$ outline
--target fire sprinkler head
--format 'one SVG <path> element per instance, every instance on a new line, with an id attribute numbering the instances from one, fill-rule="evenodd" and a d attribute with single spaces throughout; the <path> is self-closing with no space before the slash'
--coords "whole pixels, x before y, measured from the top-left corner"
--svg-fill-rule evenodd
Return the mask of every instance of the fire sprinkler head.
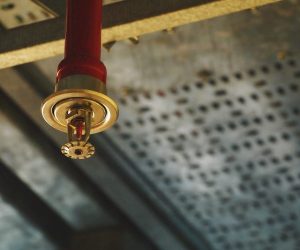
<path id="1" fill-rule="evenodd" d="M 73 159 L 86 159 L 92 156 L 95 151 L 94 147 L 88 142 L 90 134 L 98 133 L 104 131 L 112 126 L 116 121 L 118 117 L 118 106 L 111 98 L 106 95 L 105 85 L 99 80 L 93 77 L 85 75 L 73 75 L 60 80 L 56 85 L 55 93 L 46 98 L 42 105 L 42 114 L 45 120 L 49 125 L 58 130 L 68 134 L 68 143 L 62 146 L 62 152 L 64 155 Z"/>

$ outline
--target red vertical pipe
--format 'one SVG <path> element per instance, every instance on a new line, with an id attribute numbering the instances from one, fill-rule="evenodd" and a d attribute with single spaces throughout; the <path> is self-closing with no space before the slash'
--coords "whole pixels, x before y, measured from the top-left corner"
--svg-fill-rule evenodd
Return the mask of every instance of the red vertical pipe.
<path id="1" fill-rule="evenodd" d="M 106 69 L 104 65 L 100 60 L 101 48 L 102 11 L 102 0 L 67 0 L 66 24 L 65 47 L 65 59 L 59 64 L 57 72 L 57 81 L 58 81 L 67 76 L 79 74 L 89 75 L 99 79 L 104 83 L 106 82 Z"/>

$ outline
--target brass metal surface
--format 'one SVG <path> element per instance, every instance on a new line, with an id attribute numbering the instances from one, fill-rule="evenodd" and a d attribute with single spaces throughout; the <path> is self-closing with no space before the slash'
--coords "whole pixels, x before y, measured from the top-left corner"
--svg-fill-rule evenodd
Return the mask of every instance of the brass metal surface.
<path id="1" fill-rule="evenodd" d="M 77 89 L 70 89 L 57 92 L 48 97 L 42 104 L 41 109 L 43 117 L 48 124 L 54 128 L 60 131 L 67 133 L 67 123 L 65 117 L 64 117 L 70 107 L 69 104 L 74 106 L 74 103 L 84 103 L 88 102 L 94 110 L 93 109 L 94 114 L 92 120 L 91 134 L 102 132 L 110 127 L 114 124 L 118 117 L 118 106 L 111 98 L 104 94 L 89 90 Z"/>
<path id="2" fill-rule="evenodd" d="M 105 118 L 107 113 L 105 107 L 103 106 L 98 102 L 91 100 L 83 98 L 70 98 L 62 101 L 56 104 L 53 108 L 53 113 L 55 121 L 61 126 L 65 128 L 67 127 L 68 120 L 66 118 L 66 113 L 69 108 L 75 105 L 83 105 L 88 106 L 91 108 L 92 112 L 92 121 L 91 128 L 95 128 L 101 125 Z"/>
<path id="3" fill-rule="evenodd" d="M 81 160 L 83 159 L 87 159 L 94 155 L 95 151 L 95 150 L 94 146 L 89 143 L 87 143 L 79 141 L 73 141 L 68 143 L 67 143 L 61 147 L 61 152 L 67 157 L 73 159 L 77 159 Z"/>

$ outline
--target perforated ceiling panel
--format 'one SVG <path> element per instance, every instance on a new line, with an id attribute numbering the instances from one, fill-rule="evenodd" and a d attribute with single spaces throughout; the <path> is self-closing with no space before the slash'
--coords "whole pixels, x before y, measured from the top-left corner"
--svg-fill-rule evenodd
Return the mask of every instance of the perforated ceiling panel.
<path id="1" fill-rule="evenodd" d="M 208 80 L 155 91 L 131 93 L 125 98 L 120 99 L 122 115 L 118 124 L 110 134 L 111 138 L 136 162 L 139 169 L 163 194 L 171 204 L 177 208 L 193 227 L 207 238 L 214 249 L 246 249 L 264 250 L 300 249 L 299 231 L 300 183 L 300 119 L 300 73 L 296 60 L 287 60 L 228 75 L 210 77 L 210 72 L 204 72 Z"/>

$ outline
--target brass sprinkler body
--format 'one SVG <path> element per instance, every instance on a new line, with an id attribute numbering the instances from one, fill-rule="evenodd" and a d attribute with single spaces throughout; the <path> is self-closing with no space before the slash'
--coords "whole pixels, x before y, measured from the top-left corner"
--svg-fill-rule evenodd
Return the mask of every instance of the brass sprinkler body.
<path id="1" fill-rule="evenodd" d="M 102 132 L 112 126 L 118 118 L 118 105 L 106 94 L 106 69 L 103 63 L 99 60 L 101 40 L 100 42 L 102 0 L 67 0 L 67 26 L 66 35 L 65 58 L 58 66 L 57 79 L 55 86 L 55 92 L 44 100 L 41 108 L 43 117 L 48 124 L 54 128 L 60 131 L 68 134 L 68 142 L 62 146 L 61 150 L 64 155 L 73 159 L 86 159 L 92 156 L 96 150 L 88 141 L 91 134 Z"/>

